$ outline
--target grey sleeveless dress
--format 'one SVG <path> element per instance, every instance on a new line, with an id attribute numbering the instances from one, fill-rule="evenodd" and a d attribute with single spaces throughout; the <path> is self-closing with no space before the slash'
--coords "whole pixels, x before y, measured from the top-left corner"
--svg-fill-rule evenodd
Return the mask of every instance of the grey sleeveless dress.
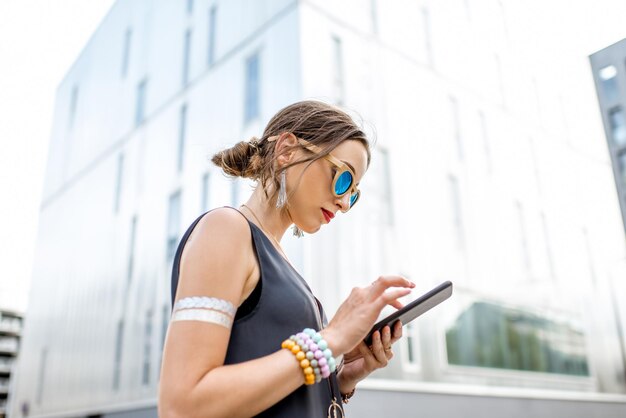
<path id="1" fill-rule="evenodd" d="M 307 327 L 319 330 L 327 324 L 321 305 L 313 295 L 307 283 L 289 263 L 285 260 L 262 231 L 246 218 L 251 230 L 253 245 L 260 268 L 260 280 L 253 292 L 238 309 L 232 329 L 226 356 L 225 364 L 234 364 L 262 357 L 278 351 L 283 340 Z M 330 377 L 317 384 L 309 386 L 303 385 L 257 417 L 284 417 L 315 418 L 326 417 L 333 397 L 341 405 L 341 397 L 334 372 Z M 180 258 L 187 239 L 199 221 L 206 213 L 196 219 L 187 230 L 180 242 L 174 259 L 171 286 L 172 305 L 174 303 L 179 276 Z"/>

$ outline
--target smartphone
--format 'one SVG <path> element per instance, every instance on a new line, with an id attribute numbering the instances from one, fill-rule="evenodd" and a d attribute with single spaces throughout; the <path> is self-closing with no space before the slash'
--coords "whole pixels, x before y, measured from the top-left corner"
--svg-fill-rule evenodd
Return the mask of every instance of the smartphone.
<path id="1" fill-rule="evenodd" d="M 364 340 L 367 345 L 371 345 L 371 339 L 374 332 L 383 328 L 388 325 L 392 328 L 396 321 L 400 320 L 404 326 L 424 313 L 447 299 L 452 295 L 453 285 L 451 281 L 446 281 L 403 307 L 375 324 L 367 335 Z"/>

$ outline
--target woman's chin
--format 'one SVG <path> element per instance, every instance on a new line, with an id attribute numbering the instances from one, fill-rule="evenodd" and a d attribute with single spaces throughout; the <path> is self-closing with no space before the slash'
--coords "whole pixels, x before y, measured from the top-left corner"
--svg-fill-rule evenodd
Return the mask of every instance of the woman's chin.
<path id="1" fill-rule="evenodd" d="M 320 230 L 322 225 L 320 224 L 316 224 L 318 225 L 312 225 L 300 228 L 302 231 L 308 234 L 313 234 L 319 231 Z"/>

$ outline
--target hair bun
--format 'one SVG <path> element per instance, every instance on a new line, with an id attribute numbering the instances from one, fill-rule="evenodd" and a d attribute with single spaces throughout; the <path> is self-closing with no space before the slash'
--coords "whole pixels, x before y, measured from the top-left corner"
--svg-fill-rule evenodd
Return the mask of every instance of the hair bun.
<path id="1" fill-rule="evenodd" d="M 258 177 L 261 164 L 259 154 L 260 150 L 258 138 L 253 137 L 248 141 L 240 141 L 232 147 L 221 151 L 215 154 L 211 159 L 214 164 L 220 167 L 228 175 L 235 177 L 239 177 L 255 179 Z"/>

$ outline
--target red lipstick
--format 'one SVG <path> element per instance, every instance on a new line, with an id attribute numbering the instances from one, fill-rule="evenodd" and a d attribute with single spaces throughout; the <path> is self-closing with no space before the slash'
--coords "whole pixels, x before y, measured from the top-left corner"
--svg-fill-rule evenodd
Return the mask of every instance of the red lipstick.
<path id="1" fill-rule="evenodd" d="M 335 215 L 333 213 L 322 208 L 321 210 L 322 210 L 324 217 L 327 223 L 328 223 L 333 219 Z"/>

